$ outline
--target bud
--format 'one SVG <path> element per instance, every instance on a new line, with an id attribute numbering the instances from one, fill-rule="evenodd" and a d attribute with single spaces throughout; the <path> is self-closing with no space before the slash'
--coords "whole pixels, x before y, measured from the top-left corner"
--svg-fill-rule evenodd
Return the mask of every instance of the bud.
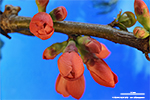
<path id="1" fill-rule="evenodd" d="M 146 30 L 150 30 L 150 14 L 147 6 L 143 0 L 135 0 L 134 5 L 134 10 L 137 17 L 137 19 L 139 22 L 140 23 L 141 23 Z"/>
<path id="2" fill-rule="evenodd" d="M 91 53 L 96 53 L 96 54 L 100 53 L 102 48 L 100 43 L 96 40 L 91 38 L 91 39 L 92 40 L 85 44 L 85 45 Z"/>
<path id="3" fill-rule="evenodd" d="M 106 63 L 104 63 L 106 62 L 101 59 L 90 59 L 86 64 L 87 67 L 90 72 L 91 75 L 96 82 L 101 85 L 108 87 L 113 87 L 111 88 L 115 87 L 115 85 L 118 81 L 117 75 L 112 72 L 110 68 Z"/>
<path id="4" fill-rule="evenodd" d="M 84 37 L 79 37 L 77 40 L 78 44 L 82 47 L 84 47 L 80 49 L 84 49 L 92 53 L 99 53 L 101 50 L 101 44 L 96 40 L 88 36 L 82 36 Z"/>
<path id="5" fill-rule="evenodd" d="M 54 59 L 57 55 L 63 51 L 67 44 L 67 42 L 65 41 L 61 43 L 57 43 L 53 44 L 49 47 L 44 50 L 43 55 L 43 59 L 47 59 L 46 60 L 50 59 Z"/>
<path id="6" fill-rule="evenodd" d="M 62 21 L 66 18 L 67 14 L 67 11 L 65 7 L 61 6 L 59 7 L 58 7 L 54 9 L 49 13 L 51 16 L 54 22 L 55 21 Z"/>
<path id="7" fill-rule="evenodd" d="M 45 40 L 51 37 L 54 32 L 53 23 L 52 19 L 50 15 L 44 12 L 40 12 L 36 14 L 35 14 L 31 20 L 29 27 L 29 28 L 31 32 L 32 33 L 36 36 L 43 40 Z"/>
<path id="8" fill-rule="evenodd" d="M 138 38 L 139 38 L 143 39 L 149 36 L 150 35 L 148 31 L 144 28 L 140 27 L 135 27 L 133 31 L 134 35 Z"/>
<path id="9" fill-rule="evenodd" d="M 83 61 L 82 60 L 78 53 L 74 51 L 70 52 L 66 52 L 61 55 L 58 60 L 58 66 L 60 73 L 65 79 L 70 80 L 75 80 L 79 78 L 83 75 L 84 69 Z"/>
<path id="10" fill-rule="evenodd" d="M 118 19 L 118 22 L 121 23 L 127 27 L 131 27 L 132 26 L 136 23 L 136 19 L 134 14 L 132 12 L 126 11 L 128 12 L 125 12 L 121 15 L 120 16 Z"/>
<path id="11" fill-rule="evenodd" d="M 36 3 L 38 7 L 38 11 L 41 12 L 46 12 L 46 7 L 49 1 L 50 0 L 36 0 Z"/>

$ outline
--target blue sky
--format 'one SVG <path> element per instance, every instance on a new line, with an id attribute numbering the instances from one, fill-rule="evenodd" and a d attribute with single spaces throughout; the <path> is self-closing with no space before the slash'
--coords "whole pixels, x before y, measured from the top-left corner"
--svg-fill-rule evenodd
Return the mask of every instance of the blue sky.
<path id="1" fill-rule="evenodd" d="M 1 50 L 2 58 L 0 62 L 1 70 L 1 100 L 19 100 L 24 99 L 29 100 L 27 99 L 33 100 L 40 99 L 44 100 L 70 99 L 74 99 L 70 96 L 66 98 L 59 94 L 55 90 L 55 82 L 57 77 L 59 73 L 57 63 L 57 61 L 60 55 L 59 55 L 53 60 L 43 60 L 42 57 L 43 52 L 46 48 L 54 43 L 64 41 L 68 39 L 67 35 L 55 32 L 53 36 L 49 39 L 43 41 L 36 37 L 27 36 L 20 34 L 16 33 L 12 33 L 9 35 L 13 38 L 10 40 L 0 34 L 0 37 L 5 43 Z M 111 55 L 105 60 L 112 70 L 114 72 L 117 74 L 119 82 L 116 84 L 115 88 L 110 88 L 101 86 L 94 81 L 90 75 L 89 71 L 85 68 L 84 74 L 86 81 L 86 87 L 85 92 L 80 100 L 89 99 L 93 100 L 96 99 L 101 100 L 112 99 L 112 96 L 120 96 L 120 93 L 128 93 L 130 92 L 145 93 L 145 97 L 147 100 L 150 99 L 148 95 L 150 92 L 149 88 L 150 72 L 150 62 L 147 61 L 142 52 L 134 48 L 124 45 L 114 43 L 108 40 L 103 39 L 94 37 L 92 37 L 105 44 L 111 52 Z M 91 0 L 78 0 L 74 1 L 64 0 L 50 0 L 47 9 L 47 14 L 53 9 L 59 6 L 65 6 L 68 12 L 67 18 L 64 20 L 71 21 L 100 24 L 107 24 L 111 22 L 116 17 L 120 10 L 125 11 L 134 11 L 133 4 L 134 0 L 119 0 L 117 5 L 114 10 L 107 14 L 102 15 L 98 14 L 99 10 L 98 8 L 93 8 Z M 10 4 L 14 6 L 21 6 L 21 11 L 19 12 L 19 16 L 24 16 L 31 17 L 38 12 L 36 5 L 34 0 L 3 0 L 2 7 L 2 11 L 4 11 L 4 7 L 6 4 Z M 140 23 L 135 23 L 137 24 L 133 27 L 128 30 L 132 31 L 136 25 L 140 27 Z M 150 6 L 150 1 L 143 0 Z"/>

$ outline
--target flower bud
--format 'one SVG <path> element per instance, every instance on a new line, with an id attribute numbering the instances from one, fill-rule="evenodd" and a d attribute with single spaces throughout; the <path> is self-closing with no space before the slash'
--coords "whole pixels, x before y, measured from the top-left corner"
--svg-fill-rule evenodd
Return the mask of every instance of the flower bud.
<path id="1" fill-rule="evenodd" d="M 82 76 L 84 71 L 84 67 L 83 62 L 81 58 L 77 52 L 73 51 L 71 52 L 66 52 L 61 55 L 58 60 L 58 66 L 60 73 L 65 79 L 70 80 L 75 80 Z"/>
<path id="2" fill-rule="evenodd" d="M 135 0 L 134 5 L 134 10 L 137 17 L 137 19 L 139 22 L 140 23 L 141 23 L 146 30 L 150 30 L 150 14 L 147 6 L 143 0 Z"/>
<path id="3" fill-rule="evenodd" d="M 46 12 L 46 7 L 49 1 L 50 0 L 36 0 L 36 3 L 38 7 L 38 11 L 41 12 Z"/>
<path id="4" fill-rule="evenodd" d="M 54 22 L 55 21 L 62 21 L 66 18 L 67 14 L 67 11 L 65 7 L 61 6 L 59 7 L 58 7 L 54 9 L 49 13 L 51 16 Z"/>
<path id="5" fill-rule="evenodd" d="M 139 27 L 135 27 L 133 31 L 134 35 L 138 38 L 144 39 L 145 38 L 149 36 L 150 34 L 145 28 Z"/>
<path id="6" fill-rule="evenodd" d="M 50 15 L 44 12 L 40 12 L 36 14 L 35 14 L 31 20 L 29 27 L 29 28 L 31 32 L 32 33 L 36 36 L 43 40 L 45 40 L 51 37 L 54 32 L 53 23 L 52 19 Z"/>
<path id="7" fill-rule="evenodd" d="M 101 85 L 108 87 L 115 87 L 115 85 L 118 81 L 117 76 L 113 73 L 108 65 L 101 59 L 93 59 L 89 60 L 86 64 L 87 67 L 90 72 L 91 75 L 96 82 Z"/>
<path id="8" fill-rule="evenodd" d="M 89 51 L 92 53 L 96 53 L 96 54 L 100 53 L 102 48 L 100 43 L 96 40 L 91 38 L 91 41 L 90 41 L 84 45 L 89 49 Z"/>
<path id="9" fill-rule="evenodd" d="M 47 59 L 46 60 L 50 59 L 54 59 L 57 55 L 63 51 L 67 44 L 67 42 L 65 41 L 61 43 L 57 43 L 53 44 L 44 50 L 43 55 L 43 59 Z"/>
<path id="10" fill-rule="evenodd" d="M 99 53 L 101 50 L 101 44 L 96 40 L 88 36 L 82 36 L 84 37 L 79 37 L 77 40 L 78 44 L 82 47 L 84 47 L 80 49 L 84 49 L 92 53 Z"/>
<path id="11" fill-rule="evenodd" d="M 124 12 L 118 19 L 118 22 L 121 23 L 127 27 L 129 27 L 133 26 L 136 22 L 135 16 L 132 12 L 126 11 L 128 12 Z"/>

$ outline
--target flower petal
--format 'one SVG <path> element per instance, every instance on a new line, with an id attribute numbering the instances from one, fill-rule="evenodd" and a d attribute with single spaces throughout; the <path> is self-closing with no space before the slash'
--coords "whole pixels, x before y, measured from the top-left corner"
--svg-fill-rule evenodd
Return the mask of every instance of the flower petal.
<path id="1" fill-rule="evenodd" d="M 72 79 L 76 79 L 82 76 L 83 72 L 84 72 L 84 68 L 82 59 L 80 59 L 82 58 L 78 55 L 79 54 L 74 51 L 70 52 L 66 52 L 62 54 L 58 60 L 58 67 L 60 72 L 63 77 L 70 80 Z"/>
<path id="2" fill-rule="evenodd" d="M 73 56 L 69 54 L 71 53 L 65 52 L 67 53 L 64 53 L 59 57 L 58 62 L 58 66 L 60 73 L 63 77 L 65 77 L 69 76 L 69 75 L 72 70 L 72 62 L 70 60 L 72 57 Z"/>
<path id="3" fill-rule="evenodd" d="M 67 91 L 67 86 L 66 88 L 67 84 L 67 80 L 66 80 L 59 74 L 56 81 L 55 88 L 56 91 L 61 94 L 65 97 L 68 97 L 69 95 L 69 93 Z"/>
<path id="4" fill-rule="evenodd" d="M 80 99 L 82 96 L 84 92 L 85 88 L 85 80 L 83 74 L 79 79 L 72 81 L 67 81 L 67 89 L 69 94 L 76 99 Z"/>
<path id="5" fill-rule="evenodd" d="M 101 44 L 96 40 L 91 38 L 91 39 L 92 40 L 85 44 L 86 46 L 87 48 L 88 46 L 89 51 L 93 53 L 99 53 L 101 50 Z"/>
<path id="6" fill-rule="evenodd" d="M 102 48 L 101 52 L 97 54 L 98 53 L 95 53 L 97 57 L 103 59 L 107 58 L 110 54 L 111 53 L 108 49 L 104 44 L 100 43 Z"/>
<path id="7" fill-rule="evenodd" d="M 113 72 L 112 72 L 114 76 L 115 85 L 117 82 L 118 84 L 118 79 L 117 75 Z"/>

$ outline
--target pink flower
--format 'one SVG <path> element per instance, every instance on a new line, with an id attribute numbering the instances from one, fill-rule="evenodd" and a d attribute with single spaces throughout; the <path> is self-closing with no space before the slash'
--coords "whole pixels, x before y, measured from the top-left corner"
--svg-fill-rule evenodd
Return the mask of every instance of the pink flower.
<path id="1" fill-rule="evenodd" d="M 54 32 L 53 23 L 52 19 L 50 15 L 44 12 L 40 12 L 36 14 L 35 14 L 31 20 L 29 27 L 29 28 L 31 32 L 32 33 L 36 36 L 43 40 L 45 40 L 51 37 Z"/>
<path id="2" fill-rule="evenodd" d="M 82 60 L 78 53 L 77 53 L 74 51 L 70 52 L 66 52 L 61 55 L 58 60 L 58 67 L 61 75 L 66 79 L 70 80 L 74 80 L 82 76 L 84 71 L 83 61 Z"/>
<path id="3" fill-rule="evenodd" d="M 59 74 L 59 76 L 57 78 L 55 86 L 56 91 L 61 94 L 65 97 L 68 97 L 70 95 L 76 99 L 80 99 L 82 96 L 84 92 L 85 88 L 85 79 L 83 75 L 79 78 L 76 80 L 71 81 L 67 80 L 64 78 Z"/>
<path id="4" fill-rule="evenodd" d="M 66 18 L 67 14 L 67 11 L 65 7 L 61 6 L 59 7 L 58 7 L 51 11 L 50 14 L 54 22 L 55 21 L 62 21 Z"/>
<path id="5" fill-rule="evenodd" d="M 106 63 L 101 59 L 92 59 L 90 60 L 86 63 L 87 67 L 90 72 L 91 75 L 96 82 L 101 85 L 108 87 L 115 87 L 115 85 L 118 81 L 116 74 L 114 74 Z"/>

